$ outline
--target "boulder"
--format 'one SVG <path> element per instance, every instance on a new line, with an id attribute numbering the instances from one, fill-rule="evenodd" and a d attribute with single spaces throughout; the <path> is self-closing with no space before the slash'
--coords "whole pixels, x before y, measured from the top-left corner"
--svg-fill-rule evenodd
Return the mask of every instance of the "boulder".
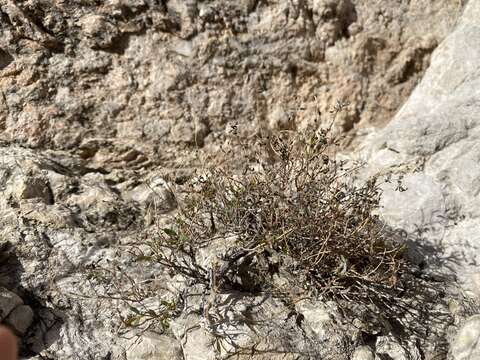
<path id="1" fill-rule="evenodd" d="M 401 192 L 396 181 L 385 185 L 381 212 L 384 220 L 391 226 L 402 229 L 424 245 L 429 244 L 432 251 L 425 253 L 427 264 L 452 277 L 458 277 L 466 289 L 478 293 L 478 264 L 480 260 L 480 141 L 480 76 L 480 1 L 470 1 L 464 10 L 463 15 L 455 29 L 433 53 L 430 66 L 421 82 L 390 123 L 383 129 L 372 133 L 364 142 L 359 152 L 361 158 L 370 162 L 366 172 L 370 175 L 391 170 L 403 179 Z"/>

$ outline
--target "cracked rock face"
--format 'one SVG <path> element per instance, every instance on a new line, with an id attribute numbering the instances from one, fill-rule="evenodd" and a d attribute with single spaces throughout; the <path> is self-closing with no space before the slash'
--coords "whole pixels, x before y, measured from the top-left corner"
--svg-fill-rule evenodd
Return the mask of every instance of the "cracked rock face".
<path id="1" fill-rule="evenodd" d="M 248 135 L 261 126 L 275 128 L 304 127 L 310 123 L 318 105 L 325 114 L 337 100 L 351 101 L 352 105 L 337 123 L 340 128 L 349 130 L 356 126 L 384 124 L 403 103 L 428 66 L 430 54 L 452 27 L 461 10 L 461 2 L 423 0 L 418 2 L 373 0 L 243 1 L 193 1 L 113 0 L 97 2 L 59 1 L 1 0 L 0 5 L 0 110 L 1 138 L 37 148 L 81 150 L 84 156 L 93 160 L 117 155 L 115 150 L 86 145 L 97 138 L 116 147 L 141 141 L 147 144 L 144 150 L 136 149 L 139 162 L 155 161 L 157 149 L 161 145 L 163 158 L 173 160 L 180 149 L 222 142 L 228 124 L 238 123 Z"/>
<path id="2" fill-rule="evenodd" d="M 0 297 L 1 321 L 11 326 L 21 337 L 21 354 L 31 357 L 39 353 L 57 358 L 83 358 L 87 357 L 104 358 L 108 353 L 125 354 L 124 350 L 114 351 L 115 327 L 119 325 L 113 321 L 113 310 L 93 298 L 84 301 L 81 294 L 88 293 L 90 288 L 86 282 L 85 269 L 99 262 L 113 258 L 116 248 L 144 224 L 143 215 L 154 202 L 167 211 L 176 206 L 169 191 L 158 178 L 138 178 L 132 183 L 119 173 L 104 174 L 88 167 L 80 157 L 69 159 L 69 166 L 64 166 L 65 159 L 62 154 L 42 153 L 18 147 L 12 146 L 0 149 L 2 160 L 0 167 L 1 180 L 0 205 L 1 222 L 0 271 Z M 139 192 L 137 182 L 141 182 L 146 189 Z"/>
<path id="3" fill-rule="evenodd" d="M 475 315 L 468 319 L 463 325 L 458 332 L 453 342 L 451 347 L 450 352 L 451 359 L 456 360 L 472 360 L 480 357 L 480 315 Z"/>

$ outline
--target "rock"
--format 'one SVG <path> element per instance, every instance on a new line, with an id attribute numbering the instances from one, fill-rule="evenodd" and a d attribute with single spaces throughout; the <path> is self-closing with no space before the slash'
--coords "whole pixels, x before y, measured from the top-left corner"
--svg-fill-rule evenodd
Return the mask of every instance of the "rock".
<path id="1" fill-rule="evenodd" d="M 232 143 L 230 129 L 236 128 L 241 141 L 267 127 L 275 130 L 316 127 L 314 120 L 320 110 L 322 123 L 330 123 L 329 111 L 338 99 L 351 101 L 347 112 L 335 123 L 345 131 L 385 123 L 400 108 L 429 65 L 431 51 L 449 34 L 462 8 L 461 1 L 437 0 L 413 1 L 403 0 L 228 1 L 138 0 L 79 1 L 0 1 L 0 236 L 13 244 L 0 280 L 9 288 L 21 288 L 32 297 L 30 309 L 11 292 L 0 290 L 0 318 L 7 317 L 32 352 L 32 358 L 67 359 L 113 359 L 157 357 L 196 359 L 214 359 L 234 352 L 237 345 L 257 359 L 321 358 L 350 359 L 356 343 L 350 333 L 360 333 L 329 304 L 318 301 L 302 302 L 292 307 L 263 293 L 212 293 L 168 275 L 171 269 L 139 261 L 131 252 L 145 248 L 158 230 L 154 225 L 168 223 L 167 213 L 176 209 L 176 200 L 163 182 L 165 172 L 194 175 L 197 168 L 226 160 L 219 145 Z M 405 199 L 387 195 L 384 217 L 403 226 L 423 215 L 420 207 L 437 207 L 443 220 L 458 208 L 457 226 L 428 230 L 456 244 L 472 262 L 476 252 L 465 249 L 475 245 L 477 229 L 477 120 L 471 110 L 475 108 L 478 9 L 472 0 L 459 27 L 439 48 L 425 81 L 411 100 L 413 114 L 403 108 L 397 118 L 422 117 L 410 123 L 385 128 L 386 147 L 374 150 L 378 167 L 408 161 L 400 166 L 418 169 L 417 175 L 404 178 L 408 187 L 420 189 Z M 145 336 L 130 355 L 118 335 L 124 331 L 119 315 L 129 304 L 108 300 L 116 285 L 137 288 L 136 296 L 152 288 L 160 300 L 166 287 L 172 293 L 183 291 L 190 294 L 170 326 L 175 339 L 164 336 Z M 377 348 L 393 356 L 417 356 L 414 347 L 399 348 L 392 339 L 382 339 Z M 153 206 L 161 213 L 158 223 L 145 218 Z M 202 262 L 209 270 L 218 248 L 205 255 Z M 99 279 L 108 269 L 112 280 L 102 284 Z M 29 326 L 32 310 L 37 320 Z M 200 161 L 203 155 L 214 163 Z M 278 284 L 289 284 L 285 279 L 278 279 Z M 433 119 L 444 119 L 441 127 Z M 442 203 L 438 194 L 447 195 Z"/>
<path id="2" fill-rule="evenodd" d="M 128 348 L 126 356 L 127 360 L 149 360 L 153 359 L 158 360 L 181 360 L 185 359 L 182 354 L 182 348 L 180 344 L 177 340 L 166 336 L 153 334 L 144 334 L 139 339 L 134 336 L 132 346 Z"/>
<path id="3" fill-rule="evenodd" d="M 152 179 L 148 180 L 143 184 L 139 185 L 128 191 L 125 191 L 125 198 L 139 203 L 142 207 L 157 214 L 167 213 L 173 210 L 177 205 L 176 199 L 171 189 L 165 180 L 158 176 L 152 176 Z"/>
<path id="4" fill-rule="evenodd" d="M 118 35 L 118 29 L 104 17 L 99 15 L 88 15 L 81 19 L 80 18 L 80 23 L 84 32 L 91 39 L 93 48 L 97 48 L 104 49 L 111 47 L 115 40 Z"/>
<path id="5" fill-rule="evenodd" d="M 65 203 L 71 208 L 76 208 L 80 210 L 88 222 L 97 226 L 111 226 L 121 228 L 127 227 L 137 219 L 138 211 L 134 204 L 124 201 L 119 194 L 117 190 L 108 185 L 105 178 L 99 174 L 88 174 L 83 177 L 83 181 L 79 186 L 79 191 L 69 196 Z"/>
<path id="6" fill-rule="evenodd" d="M 207 126 L 203 123 L 196 121 L 189 123 L 185 123 L 181 122 L 173 126 L 171 130 L 171 137 L 174 142 L 179 143 L 186 144 L 197 147 L 203 147 L 205 138 L 208 134 L 209 131 Z"/>
<path id="7" fill-rule="evenodd" d="M 154 145 L 146 156 L 154 159 L 156 144 L 181 149 L 196 143 L 215 152 L 215 137 L 208 137 L 209 132 L 223 135 L 232 121 L 238 122 L 249 134 L 271 122 L 274 128 L 301 127 L 316 115 L 316 105 L 326 115 L 336 100 L 350 100 L 352 105 L 342 127 L 347 130 L 360 126 L 387 122 L 405 100 L 426 69 L 431 51 L 449 32 L 461 10 L 457 2 L 442 0 L 411 4 L 405 0 L 358 0 L 293 2 L 285 0 L 259 3 L 251 0 L 228 2 L 167 1 L 116 1 L 79 7 L 77 3 L 27 2 L 3 1 L 0 34 L 0 69 L 13 69 L 1 82 L 0 118 L 4 127 L 1 138 L 34 147 L 61 150 L 73 149 L 88 138 L 107 138 L 118 144 L 127 136 L 136 141 Z M 281 103 L 290 120 L 273 108 Z M 170 160 L 176 159 L 175 152 L 164 152 Z M 212 110 L 221 115 L 206 118 Z M 305 104 L 305 110 L 289 112 Z M 394 87 L 393 94 L 385 90 Z"/>
<path id="8" fill-rule="evenodd" d="M 42 225 L 50 227 L 51 229 L 74 228 L 77 220 L 74 212 L 66 207 L 57 205 L 47 205 L 35 203 L 28 203 L 21 206 L 21 215 L 26 219 L 35 221 L 38 225 L 42 224 Z"/>
<path id="9" fill-rule="evenodd" d="M 385 128 L 373 134 L 364 143 L 361 157 L 369 162 L 367 173 L 372 174 L 390 169 L 403 175 L 403 189 L 399 193 L 396 181 L 390 186 L 384 186 L 382 216 L 389 225 L 405 230 L 411 236 L 431 245 L 437 252 L 428 254 L 432 267 L 439 263 L 449 264 L 436 271 L 458 277 L 467 291 L 475 291 L 475 275 L 478 271 L 476 265 L 480 260 L 480 252 L 476 250 L 480 241 L 480 228 L 479 185 L 480 167 L 478 159 L 480 134 L 480 122 L 476 114 L 480 97 L 477 91 L 480 82 L 476 75 L 480 66 L 480 21 L 472 15 L 480 12 L 480 2 L 470 0 L 456 28 L 434 52 L 430 66 L 421 82 L 395 117 Z M 455 272 L 447 271 L 448 267 Z M 442 243 L 442 249 L 437 248 Z"/>
<path id="10" fill-rule="evenodd" d="M 46 47 L 55 49 L 59 45 L 56 39 L 46 31 L 39 26 L 26 15 L 22 8 L 12 1 L 3 1 L 1 5 L 2 9 L 9 21 L 13 24 L 15 24 L 18 30 L 17 36 L 26 39 L 30 39 L 41 44 Z"/>
<path id="11" fill-rule="evenodd" d="M 13 310 L 5 320 L 5 323 L 11 326 L 20 336 L 24 335 L 32 323 L 34 315 L 33 311 L 30 306 L 24 305 L 19 305 Z"/>
<path id="12" fill-rule="evenodd" d="M 333 317 L 331 316 L 331 312 L 325 305 L 311 302 L 312 301 L 302 301 L 297 304 L 297 311 L 303 315 L 305 319 L 305 322 L 309 325 L 310 329 L 314 331 L 316 335 L 323 339 L 327 337 L 327 333 L 329 330 L 329 326 L 333 321 Z"/>
<path id="13" fill-rule="evenodd" d="M 269 124 L 270 128 L 274 130 L 286 130 L 290 129 L 293 125 L 293 117 L 286 112 L 281 106 L 275 106 L 268 116 Z"/>
<path id="14" fill-rule="evenodd" d="M 309 313 L 292 312 L 287 311 L 284 304 L 277 299 L 268 296 L 253 296 L 234 292 L 224 294 L 219 294 L 215 297 L 210 297 L 208 301 L 208 315 L 200 318 L 193 310 L 202 304 L 193 298 L 188 305 L 192 312 L 183 314 L 170 325 L 175 337 L 184 341 L 183 349 L 185 358 L 191 360 L 214 359 L 219 355 L 226 357 L 240 350 L 250 351 L 254 347 L 254 355 L 260 359 L 266 359 L 266 353 L 269 359 L 294 359 L 296 355 L 300 353 L 310 358 L 323 358 L 348 359 L 352 351 L 348 346 L 345 334 L 340 330 L 340 326 L 331 320 L 327 322 L 308 322 Z M 321 309 L 325 305 L 319 302 L 309 304 L 312 309 L 316 306 Z M 299 308 L 307 308 L 307 304 Z M 271 349 L 275 349 L 275 353 L 271 353 Z"/>
<path id="15" fill-rule="evenodd" d="M 472 360 L 480 358 L 480 315 L 475 315 L 467 319 L 458 332 L 450 347 L 449 355 L 452 360 Z"/>
<path id="16" fill-rule="evenodd" d="M 45 178 L 36 176 L 24 176 L 19 179 L 16 179 L 13 191 L 15 197 L 19 200 L 33 199 L 37 199 L 47 204 L 52 204 L 53 198 L 48 182 Z"/>
<path id="17" fill-rule="evenodd" d="M 168 135 L 171 130 L 172 125 L 171 122 L 165 119 L 152 119 L 151 121 L 143 125 L 143 129 L 142 130 L 145 135 L 149 138 L 161 140 L 163 138 Z M 128 133 L 131 134 L 132 132 Z"/>
<path id="18" fill-rule="evenodd" d="M 23 304 L 23 300 L 19 296 L 3 287 L 0 287 L 0 321 L 3 321 L 14 309 Z"/>
<path id="19" fill-rule="evenodd" d="M 185 360 L 215 360 L 216 357 L 214 348 L 212 347 L 212 343 L 213 339 L 211 335 L 202 328 L 196 328 L 191 330 L 191 332 L 187 335 L 191 338 L 184 346 L 183 352 Z"/>
<path id="20" fill-rule="evenodd" d="M 375 355 L 374 353 L 369 346 L 361 346 L 356 349 L 355 350 L 352 356 L 352 360 L 375 360 Z"/>
<path id="21" fill-rule="evenodd" d="M 393 360 L 418 360 L 422 359 L 422 355 L 415 344 L 409 341 L 401 342 L 391 336 L 381 336 L 377 338 L 376 345 L 376 353 L 381 355 L 385 355 L 389 358 Z"/>
<path id="22" fill-rule="evenodd" d="M 475 272 L 477 273 L 472 274 L 471 279 L 472 277 L 472 290 L 476 297 L 480 300 L 480 272 Z"/>

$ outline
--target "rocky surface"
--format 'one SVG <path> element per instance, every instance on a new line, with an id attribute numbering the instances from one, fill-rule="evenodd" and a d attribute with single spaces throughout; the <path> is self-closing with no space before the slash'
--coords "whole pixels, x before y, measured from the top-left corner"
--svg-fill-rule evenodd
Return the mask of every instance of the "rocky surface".
<path id="1" fill-rule="evenodd" d="M 369 174 L 390 169 L 403 175 L 403 192 L 393 191 L 397 184 L 385 186 L 382 214 L 386 222 L 404 230 L 407 237 L 415 243 L 426 258 L 424 265 L 431 272 L 431 276 L 438 279 L 448 277 L 461 283 L 466 293 L 479 299 L 480 291 L 479 271 L 480 249 L 479 179 L 480 174 L 479 159 L 480 122 L 478 116 L 479 109 L 480 31 L 480 1 L 470 1 L 466 6 L 461 22 L 457 27 L 434 52 L 430 66 L 421 82 L 394 118 L 384 129 L 374 132 L 364 144 L 360 157 L 369 160 Z M 466 321 L 453 341 L 449 357 L 453 359 L 476 359 L 478 355 L 478 315 L 475 315 Z M 479 308 L 475 307 L 471 313 L 478 314 Z"/>
<path id="2" fill-rule="evenodd" d="M 406 191 L 396 192 L 387 187 L 383 201 L 383 215 L 387 222 L 417 236 L 420 240 L 436 249 L 443 269 L 451 269 L 470 291 L 479 295 L 478 268 L 480 257 L 480 215 L 478 207 L 480 190 L 478 180 L 480 173 L 479 158 L 480 122 L 478 116 L 479 89 L 480 21 L 480 2 L 471 0 L 466 8 L 460 24 L 434 52 L 431 64 L 422 81 L 392 121 L 383 129 L 371 135 L 371 139 L 364 144 L 363 156 L 368 159 L 371 173 L 392 169 L 405 174 L 403 180 Z"/>
<path id="3" fill-rule="evenodd" d="M 128 269 L 128 278 L 113 272 L 110 286 L 133 279 L 131 291 L 156 285 L 161 290 L 147 303 L 169 305 L 171 292 L 181 293 L 189 285 L 169 277 L 168 270 L 136 263 L 127 250 L 146 229 L 155 229 L 157 216 L 171 212 L 178 204 L 171 190 L 184 182 L 189 169 L 198 165 L 195 147 L 218 156 L 219 146 L 225 143 L 225 132 L 237 124 L 240 136 L 248 136 L 260 128 L 283 129 L 309 126 L 318 107 L 326 114 L 336 100 L 351 101 L 351 106 L 336 123 L 342 131 L 386 123 L 407 98 L 430 64 L 430 54 L 452 29 L 464 5 L 462 1 L 325 0 L 305 1 L 155 1 L 151 0 L 71 1 L 0 0 L 0 319 L 21 335 L 22 357 L 33 359 L 217 359 L 240 347 L 239 358 L 273 359 L 298 358 L 350 359 L 419 359 L 438 350 L 443 357 L 444 344 L 425 350 L 414 338 L 393 336 L 359 316 L 354 322 L 330 303 L 299 301 L 293 309 L 275 298 L 239 293 L 219 294 L 206 300 L 201 287 L 198 296 L 185 299 L 185 306 L 162 336 L 154 328 L 137 337 L 123 331 L 125 305 L 108 297 L 111 287 L 97 288 L 94 269 L 114 264 L 114 269 Z M 445 254 L 427 254 L 426 267 L 448 269 L 453 259 L 469 290 L 480 292 L 480 276 L 474 272 L 478 256 L 478 214 L 476 120 L 480 6 L 478 0 L 471 0 L 458 27 L 438 48 L 425 78 L 393 121 L 382 132 L 374 133 L 361 154 L 372 161 L 371 172 L 394 166 L 417 171 L 403 177 L 407 190 L 400 194 L 386 191 L 384 217 L 388 222 L 413 234 L 419 219 L 422 238 L 446 248 Z M 438 304 L 439 330 L 452 333 L 450 355 L 455 359 L 472 359 L 477 350 L 476 316 L 463 324 L 466 315 L 452 305 L 450 310 Z M 443 321 L 451 311 L 454 323 Z"/>
<path id="4" fill-rule="evenodd" d="M 335 304 L 316 300 L 297 299 L 294 308 L 273 296 L 233 292 L 209 294 L 203 286 L 191 285 L 183 279 L 170 277 L 168 269 L 136 261 L 129 251 L 132 244 L 162 226 L 151 218 L 173 210 L 176 205 L 170 187 L 153 172 L 130 180 L 131 170 L 104 172 L 89 168 L 81 157 L 67 156 L 61 152 L 37 151 L 10 145 L 2 149 L 0 212 L 1 240 L 0 285 L 6 288 L 1 304 L 3 319 L 22 335 L 21 352 L 25 358 L 82 359 L 152 359 L 161 357 L 175 359 L 215 359 L 236 353 L 242 358 L 270 359 L 301 358 L 349 359 L 353 353 L 360 359 L 370 354 L 364 346 L 368 344 L 375 355 L 403 359 L 420 359 L 420 353 L 431 351 L 418 345 L 413 338 L 394 336 L 383 331 L 384 327 L 392 327 L 390 315 L 381 321 L 371 319 L 359 309 L 354 320 Z M 145 331 L 126 331 L 123 325 L 129 310 L 122 301 L 111 299 L 117 285 L 127 290 L 130 297 L 141 296 L 139 309 L 155 310 L 174 299 L 181 300 L 174 307 L 179 310 L 168 322 L 167 332 L 157 325 Z M 423 316 L 419 306 L 420 332 L 424 323 L 433 326 L 425 336 L 431 336 L 451 324 L 449 310 L 439 301 L 434 318 Z M 94 270 L 102 267 L 113 270 L 107 274 L 107 282 L 97 281 Z M 211 257 L 206 253 L 205 258 L 211 263 Z M 394 311 L 400 322 L 400 316 L 401 312 Z"/>
<path id="5" fill-rule="evenodd" d="M 136 167 L 177 158 L 179 149 L 223 142 L 227 124 L 238 123 L 243 133 L 250 134 L 260 127 L 282 128 L 301 127 L 309 123 L 318 105 L 325 112 L 338 100 L 350 101 L 353 105 L 337 124 L 347 131 L 357 124 L 384 124 L 403 103 L 428 66 L 430 54 L 451 29 L 462 9 L 462 1 L 430 0 L 415 1 L 373 0 L 243 1 L 156 1 L 152 0 L 60 1 L 0 0 L 0 110 L 1 138 L 35 148 L 72 150 L 100 166 L 117 164 L 121 161 Z"/>
<path id="6" fill-rule="evenodd" d="M 475 359 L 480 357 L 480 315 L 475 315 L 468 319 L 463 325 L 458 332 L 452 344 L 450 351 L 450 355 L 452 359 L 459 360 Z"/>

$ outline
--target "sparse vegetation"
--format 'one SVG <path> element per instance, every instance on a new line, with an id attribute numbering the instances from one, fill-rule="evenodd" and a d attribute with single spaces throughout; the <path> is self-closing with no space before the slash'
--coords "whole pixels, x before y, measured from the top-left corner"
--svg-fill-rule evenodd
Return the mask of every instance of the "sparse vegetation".
<path id="1" fill-rule="evenodd" d="M 339 160 L 336 153 L 339 142 L 330 125 L 325 129 L 309 132 L 285 131 L 274 134 L 259 134 L 245 145 L 239 140 L 244 163 L 243 171 L 233 171 L 220 167 L 208 168 L 187 183 L 188 191 L 179 202 L 179 208 L 166 223 L 159 221 L 145 230 L 131 250 L 137 261 L 145 266 L 161 266 L 172 278 L 181 279 L 191 288 L 200 285 L 206 296 L 231 291 L 253 294 L 268 293 L 292 305 L 301 298 L 310 297 L 336 301 L 340 305 L 347 303 L 359 304 L 371 314 L 382 313 L 377 323 L 382 327 L 393 317 L 397 323 L 404 314 L 417 319 L 418 327 L 425 326 L 423 307 L 428 305 L 429 297 L 438 295 L 436 291 L 422 285 L 420 290 L 414 273 L 416 269 L 405 254 L 405 245 L 394 240 L 391 231 L 384 226 L 377 215 L 381 194 L 379 179 L 373 178 L 361 183 L 356 177 L 363 164 Z M 159 324 L 164 331 L 168 328 L 169 320 L 181 314 L 185 293 L 160 295 L 158 288 L 143 287 L 120 270 L 115 278 L 104 269 L 95 269 L 91 276 L 111 283 L 129 284 L 128 289 L 117 287 L 107 296 L 125 301 L 131 311 L 129 315 L 122 316 L 123 326 L 146 329 Z M 158 299 L 156 308 L 146 305 L 153 297 Z M 341 103 L 332 112 L 342 111 Z M 399 180 L 397 190 L 404 191 Z M 387 176 L 383 181 L 393 181 Z"/>
<path id="2" fill-rule="evenodd" d="M 261 153 L 268 153 L 270 158 L 247 166 L 243 174 L 238 176 L 221 169 L 210 169 L 190 184 L 191 191 L 175 218 L 171 228 L 163 228 L 149 240 L 153 260 L 199 281 L 209 283 L 209 269 L 198 264 L 198 251 L 220 239 L 230 238 L 228 251 L 221 255 L 214 271 L 215 281 L 220 290 L 264 291 L 275 288 L 270 278 L 280 271 L 302 280 L 305 290 L 333 298 L 356 299 L 365 298 L 372 286 L 395 287 L 405 264 L 401 245 L 392 243 L 374 212 L 379 207 L 380 191 L 375 178 L 360 186 L 351 181 L 359 166 L 336 160 L 332 151 L 337 144 L 335 139 L 327 129 L 313 134 L 284 132 L 274 136 L 257 138 L 256 148 L 261 151 L 254 158 L 261 159 Z"/>

